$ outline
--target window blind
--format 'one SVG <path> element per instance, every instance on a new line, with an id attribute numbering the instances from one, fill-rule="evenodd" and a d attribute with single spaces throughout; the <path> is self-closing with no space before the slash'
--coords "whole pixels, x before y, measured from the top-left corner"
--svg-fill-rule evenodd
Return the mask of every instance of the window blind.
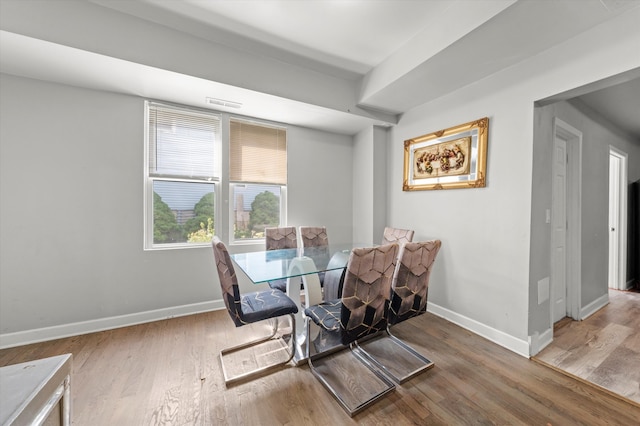
<path id="1" fill-rule="evenodd" d="M 184 111 L 179 108 L 157 104 L 149 104 L 148 136 L 149 140 L 149 175 L 156 177 L 174 177 L 211 179 L 219 175 L 216 164 L 216 146 L 220 145 L 221 121 L 218 116 L 196 111 Z"/>
<path id="2" fill-rule="evenodd" d="M 265 183 L 283 185 L 287 185 L 287 164 L 286 129 L 278 127 L 273 127 L 235 119 L 231 119 L 230 124 L 230 181 L 236 182 Z"/>

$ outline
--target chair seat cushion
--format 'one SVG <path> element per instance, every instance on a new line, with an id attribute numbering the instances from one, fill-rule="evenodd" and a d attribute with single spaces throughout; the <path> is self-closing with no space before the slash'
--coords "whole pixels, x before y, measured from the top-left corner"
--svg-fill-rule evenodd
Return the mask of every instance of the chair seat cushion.
<path id="1" fill-rule="evenodd" d="M 287 292 L 287 279 L 279 279 L 277 280 L 269 281 L 268 284 L 271 289 L 277 290 L 281 291 L 286 294 Z M 299 286 L 301 290 L 305 287 L 304 286 L 301 279 L 300 281 Z"/>
<path id="2" fill-rule="evenodd" d="M 269 281 L 268 284 L 270 288 L 282 291 L 284 293 L 286 293 L 287 280 L 285 279 L 279 279 L 277 280 Z"/>
<path id="3" fill-rule="evenodd" d="M 272 289 L 268 290 L 250 293 L 243 295 L 241 300 L 242 318 L 244 323 L 251 323 L 274 317 L 296 313 L 298 312 L 298 307 L 288 296 L 281 291 Z"/>
<path id="4" fill-rule="evenodd" d="M 316 324 L 326 330 L 333 331 L 340 329 L 341 327 L 340 318 L 341 316 L 342 302 L 340 298 L 335 300 L 328 301 L 306 308 L 304 313 Z"/>

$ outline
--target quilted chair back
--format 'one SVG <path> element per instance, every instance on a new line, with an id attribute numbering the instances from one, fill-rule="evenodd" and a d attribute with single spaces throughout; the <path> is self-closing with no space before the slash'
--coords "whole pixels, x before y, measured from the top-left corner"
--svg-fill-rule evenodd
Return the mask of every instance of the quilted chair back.
<path id="1" fill-rule="evenodd" d="M 242 319 L 241 296 L 235 271 L 227 249 L 223 242 L 215 235 L 212 240 L 213 251 L 222 292 L 223 299 L 230 316 L 237 328 L 245 324 Z"/>
<path id="2" fill-rule="evenodd" d="M 269 227 L 265 228 L 265 238 L 266 250 L 273 250 L 284 249 L 297 248 L 297 235 L 295 227 L 291 226 L 292 227 Z"/>
<path id="3" fill-rule="evenodd" d="M 393 243 L 372 248 L 355 248 L 351 252 L 348 264 L 343 288 L 341 314 L 342 343 L 346 345 L 366 336 L 387 329 L 389 301 L 392 280 L 399 248 L 398 244 Z"/>
<path id="4" fill-rule="evenodd" d="M 389 318 L 389 324 L 395 324 L 426 312 L 426 308 L 430 275 L 432 267 L 441 246 L 441 240 L 432 240 L 423 242 L 408 242 L 403 247 L 393 280 Z"/>
<path id="5" fill-rule="evenodd" d="M 382 245 L 391 243 L 396 242 L 401 245 L 408 242 L 412 241 L 414 234 L 414 230 L 409 230 L 397 228 L 389 227 L 385 227 L 383 234 Z"/>
<path id="6" fill-rule="evenodd" d="M 328 246 L 329 243 L 327 234 L 326 227 L 322 227 L 300 226 L 300 232 L 302 243 L 303 248 L 313 247 L 317 247 Z"/>
<path id="7" fill-rule="evenodd" d="M 326 227 L 320 227 L 302 226 L 299 228 L 303 249 L 303 254 L 312 258 L 318 267 L 326 267 L 330 262 L 329 244 Z M 325 272 L 319 272 L 319 277 L 322 284 L 325 276 Z"/>

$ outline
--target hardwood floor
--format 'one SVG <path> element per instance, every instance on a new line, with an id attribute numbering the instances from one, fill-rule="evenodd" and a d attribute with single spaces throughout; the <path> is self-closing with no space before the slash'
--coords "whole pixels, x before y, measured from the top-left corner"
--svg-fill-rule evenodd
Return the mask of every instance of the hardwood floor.
<path id="1" fill-rule="evenodd" d="M 574 379 L 509 351 L 430 313 L 401 324 L 394 329 L 396 334 L 436 363 L 433 368 L 403 384 L 382 400 L 353 418 L 348 416 L 310 372 L 307 366 L 288 366 L 269 375 L 228 388 L 224 386 L 218 355 L 220 349 L 238 342 L 238 337 L 247 338 L 248 327 L 234 328 L 225 310 L 207 313 L 19 347 L 0 350 L 0 366 L 66 353 L 73 353 L 72 384 L 72 411 L 75 425 L 324 425 L 332 424 L 399 425 L 415 424 L 452 425 L 483 424 L 512 425 L 640 425 L 640 408 L 593 386 Z"/>
<path id="2" fill-rule="evenodd" d="M 640 293 L 611 290 L 609 292 L 610 303 L 584 321 L 566 321 L 554 330 L 554 341 L 533 359 L 602 387 L 607 390 L 635 402 L 640 408 Z"/>

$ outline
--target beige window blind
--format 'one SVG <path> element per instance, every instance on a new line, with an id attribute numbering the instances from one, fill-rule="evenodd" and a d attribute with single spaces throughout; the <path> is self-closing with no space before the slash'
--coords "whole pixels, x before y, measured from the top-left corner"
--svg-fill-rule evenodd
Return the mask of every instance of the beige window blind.
<path id="1" fill-rule="evenodd" d="M 235 182 L 259 183 L 287 185 L 287 164 L 286 129 L 282 128 L 263 125 L 236 119 L 232 119 L 230 123 L 230 181 Z"/>

